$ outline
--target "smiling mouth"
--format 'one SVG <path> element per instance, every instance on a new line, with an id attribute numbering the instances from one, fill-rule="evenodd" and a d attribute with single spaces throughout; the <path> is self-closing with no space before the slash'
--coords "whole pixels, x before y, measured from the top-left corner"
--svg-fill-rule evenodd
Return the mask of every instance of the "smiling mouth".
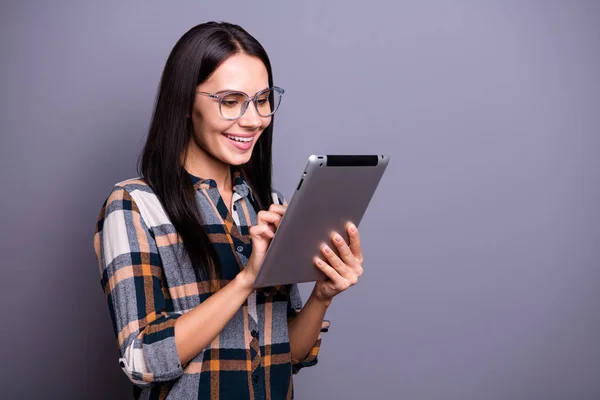
<path id="1" fill-rule="evenodd" d="M 229 139 L 238 142 L 243 143 L 247 143 L 252 142 L 254 138 L 253 136 L 249 137 L 236 136 L 227 134 L 223 134 Z"/>

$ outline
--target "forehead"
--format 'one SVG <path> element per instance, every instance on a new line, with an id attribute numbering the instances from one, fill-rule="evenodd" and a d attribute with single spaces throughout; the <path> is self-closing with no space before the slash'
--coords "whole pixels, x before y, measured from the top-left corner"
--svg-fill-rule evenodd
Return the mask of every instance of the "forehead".
<path id="1" fill-rule="evenodd" d="M 224 61 L 202 85 L 200 85 L 203 89 L 212 91 L 231 90 L 236 90 L 245 92 L 249 94 L 253 94 L 268 87 L 268 73 L 266 68 L 262 61 L 258 58 L 244 54 L 235 54 Z"/>

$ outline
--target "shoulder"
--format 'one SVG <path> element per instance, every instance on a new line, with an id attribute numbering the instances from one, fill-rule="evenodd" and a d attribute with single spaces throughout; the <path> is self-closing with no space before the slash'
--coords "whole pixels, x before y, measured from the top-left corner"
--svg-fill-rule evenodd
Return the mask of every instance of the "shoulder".
<path id="1" fill-rule="evenodd" d="M 116 183 L 113 187 L 111 192 L 126 192 L 132 194 L 135 192 L 143 192 L 147 193 L 154 194 L 152 190 L 148 184 L 142 179 L 138 177 L 132 178 Z"/>
<path id="2" fill-rule="evenodd" d="M 113 185 L 103 203 L 97 220 L 102 221 L 115 212 L 120 213 L 142 213 L 140 209 L 144 209 L 160 207 L 160 203 L 157 197 L 147 183 L 140 178 L 136 177 L 118 182 Z"/>
<path id="3" fill-rule="evenodd" d="M 103 210 L 104 216 L 116 211 L 122 211 L 126 214 L 132 213 L 139 214 L 140 223 L 144 226 L 150 229 L 160 226 L 173 226 L 165 210 L 161 201 L 148 184 L 143 180 L 139 178 L 134 178 L 116 183 L 113 187 L 104 205 Z"/>
<path id="4" fill-rule="evenodd" d="M 146 182 L 139 178 L 132 178 L 115 183 L 109 191 L 108 195 L 105 200 L 103 207 L 106 211 L 112 211 L 122 209 L 131 209 L 131 206 L 136 204 L 136 197 L 139 197 L 139 193 L 145 193 L 149 195 L 154 195 L 150 187 L 146 183 Z"/>

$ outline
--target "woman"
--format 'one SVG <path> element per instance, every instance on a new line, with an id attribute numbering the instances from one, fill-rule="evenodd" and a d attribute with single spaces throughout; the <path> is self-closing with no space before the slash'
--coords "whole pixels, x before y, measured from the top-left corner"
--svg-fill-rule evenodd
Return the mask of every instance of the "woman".
<path id="1" fill-rule="evenodd" d="M 134 384 L 135 398 L 202 399 L 293 399 L 293 375 L 302 368 L 316 364 L 321 333 L 329 324 L 323 319 L 333 297 L 355 284 L 362 273 L 362 258 L 358 232 L 353 224 L 348 225 L 349 244 L 335 233 L 329 246 L 323 245 L 322 256 L 315 258 L 315 263 L 329 278 L 317 283 L 303 307 L 296 284 L 253 291 L 252 286 L 270 242 L 286 209 L 286 201 L 271 186 L 271 148 L 274 116 L 284 91 L 273 85 L 271 66 L 265 50 L 253 37 L 237 25 L 210 22 L 196 26 L 183 35 L 171 52 L 163 73 L 147 141 L 140 160 L 140 177 L 115 184 L 100 212 L 94 244 L 120 354 L 120 366 Z M 340 255 L 331 250 L 335 245 Z"/>

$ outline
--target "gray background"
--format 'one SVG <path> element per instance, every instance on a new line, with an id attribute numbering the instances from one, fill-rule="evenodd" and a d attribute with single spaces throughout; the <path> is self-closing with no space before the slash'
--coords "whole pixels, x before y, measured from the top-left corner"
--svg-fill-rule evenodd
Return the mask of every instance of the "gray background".
<path id="1" fill-rule="evenodd" d="M 3 399 L 66 398 L 80 399 L 129 398 L 131 389 L 120 369 L 92 244 L 95 218 L 113 183 L 135 175 L 135 161 L 144 140 L 159 77 L 169 51 L 181 34 L 195 24 L 212 19 L 239 22 L 262 42 L 272 58 L 276 83 L 288 90 L 276 124 L 274 150 L 275 182 L 286 196 L 293 190 L 309 153 L 388 153 L 393 159 L 361 227 L 366 258 L 364 278 L 358 286 L 338 297 L 327 314 L 333 325 L 322 346 L 320 366 L 304 370 L 297 378 L 297 399 L 600 399 L 600 162 L 597 154 L 600 149 L 600 1 L 380 1 L 359 2 L 309 0 L 300 2 L 257 1 L 233 2 L 150 2 L 4 1 L 0 6 L 0 132 L 2 311 L 0 361 Z"/>

